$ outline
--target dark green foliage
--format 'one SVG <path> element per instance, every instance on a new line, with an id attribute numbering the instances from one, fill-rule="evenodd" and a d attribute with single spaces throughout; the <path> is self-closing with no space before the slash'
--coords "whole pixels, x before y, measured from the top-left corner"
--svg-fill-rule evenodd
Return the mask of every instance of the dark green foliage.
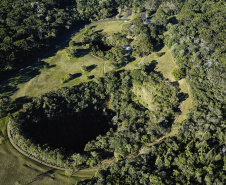
<path id="1" fill-rule="evenodd" d="M 181 10 L 181 13 L 177 16 L 179 23 L 170 27 L 165 42 L 170 47 L 178 65 L 186 70 L 187 79 L 190 85 L 193 97 L 193 108 L 189 111 L 188 118 L 179 125 L 177 135 L 173 137 L 169 137 L 160 143 L 149 148 L 146 153 L 139 155 L 138 157 L 130 158 L 120 161 L 107 169 L 102 170 L 89 182 L 85 184 L 184 184 L 225 184 L 226 178 L 225 172 L 226 168 L 226 139 L 225 135 L 226 131 L 225 86 L 225 43 L 225 35 L 224 31 L 225 25 L 225 8 L 224 1 L 216 1 L 208 0 L 196 1 L 188 0 Z M 156 13 L 163 16 L 170 15 L 172 11 L 161 10 L 161 7 Z M 165 24 L 164 19 L 160 20 L 157 14 L 157 19 L 161 24 Z M 166 3 L 160 6 L 165 7 L 170 4 Z M 144 136 L 143 140 L 147 140 L 146 136 Z"/>
<path id="2" fill-rule="evenodd" d="M 77 49 L 70 47 L 70 48 L 66 50 L 67 56 L 71 59 L 77 56 L 78 51 L 77 50 Z"/>
<path id="3" fill-rule="evenodd" d="M 8 97 L 2 97 L 0 100 L 0 118 L 2 118 L 6 116 L 10 111 L 12 109 L 12 105 L 9 103 L 11 103 L 11 99 Z"/>
<path id="4" fill-rule="evenodd" d="M 137 56 L 142 57 L 151 53 L 152 50 L 153 52 L 153 38 L 151 37 L 151 33 L 148 26 L 144 24 L 142 19 L 139 17 L 135 17 L 130 24 L 124 26 L 123 31 L 124 32 L 129 36 L 133 38 L 133 40 L 131 43 L 131 45 L 133 49 L 133 55 Z"/>
<path id="5" fill-rule="evenodd" d="M 175 69 L 172 73 L 172 74 L 174 77 L 176 81 L 177 81 L 185 77 L 186 76 L 183 69 L 179 68 L 177 69 Z"/>
<path id="6" fill-rule="evenodd" d="M 90 72 L 98 66 L 96 65 L 84 66 L 85 65 L 81 66 L 82 71 L 86 72 Z"/>
<path id="7" fill-rule="evenodd" d="M 5 138 L 1 130 L 0 131 L 0 145 L 5 139 Z"/>
<path id="8" fill-rule="evenodd" d="M 98 56 L 104 59 L 110 60 L 112 64 L 116 67 L 121 67 L 132 61 L 134 58 L 131 54 L 134 56 L 142 57 L 149 54 L 153 51 L 153 43 L 159 44 L 160 40 L 159 35 L 157 35 L 161 32 L 157 32 L 152 34 L 152 30 L 146 25 L 145 25 L 140 17 L 135 17 L 130 24 L 126 24 L 123 29 L 122 33 L 115 33 L 111 35 L 105 35 L 101 33 L 92 32 L 92 27 L 86 27 L 83 32 L 82 42 L 86 48 L 88 43 L 88 48 L 90 48 L 93 54 Z"/>

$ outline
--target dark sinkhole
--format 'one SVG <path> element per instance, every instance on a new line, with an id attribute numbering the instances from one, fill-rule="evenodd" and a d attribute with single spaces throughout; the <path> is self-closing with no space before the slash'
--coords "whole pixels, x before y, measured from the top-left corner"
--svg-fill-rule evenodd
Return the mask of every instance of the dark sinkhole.
<path id="1" fill-rule="evenodd" d="M 64 117 L 58 120 L 56 119 L 51 119 L 43 118 L 36 123 L 26 123 L 23 127 L 23 131 L 29 139 L 33 142 L 41 146 L 45 144 L 52 148 L 57 148 L 65 150 L 65 152 L 69 153 L 74 152 L 83 152 L 85 145 L 90 141 L 94 139 L 99 135 L 105 134 L 111 127 L 109 123 L 114 115 L 112 111 L 108 110 L 104 112 L 102 111 L 97 111 L 92 108 L 87 108 L 72 116 L 68 117 Z"/>

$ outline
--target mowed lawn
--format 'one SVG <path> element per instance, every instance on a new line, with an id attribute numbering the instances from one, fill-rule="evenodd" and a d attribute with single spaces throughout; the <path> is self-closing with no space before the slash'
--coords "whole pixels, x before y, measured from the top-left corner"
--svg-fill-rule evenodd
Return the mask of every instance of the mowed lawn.
<path id="1" fill-rule="evenodd" d="M 110 21 L 108 22 L 102 22 L 95 24 L 91 25 L 94 26 L 94 31 L 98 31 L 103 32 L 110 34 L 112 33 L 121 32 L 123 25 L 127 24 L 129 24 L 123 21 Z"/>
<path id="2" fill-rule="evenodd" d="M 188 98 L 184 101 L 183 101 L 181 109 L 181 114 L 178 119 L 177 122 L 179 123 L 186 119 L 186 115 L 188 112 L 188 110 L 192 108 L 192 95 L 190 91 L 190 88 L 186 80 L 187 79 L 181 79 L 179 82 L 181 90 L 181 92 L 182 92 L 188 95 Z"/>
<path id="3" fill-rule="evenodd" d="M 175 62 L 173 57 L 167 46 L 166 46 L 159 51 L 160 52 L 154 53 L 153 53 L 141 62 L 147 63 L 146 62 L 150 63 L 151 62 L 155 66 L 155 70 L 161 72 L 165 78 L 168 78 L 171 82 L 175 81 L 175 80 L 172 74 L 172 71 L 178 67 Z M 177 120 L 177 123 L 179 123 L 186 119 L 186 114 L 187 114 L 189 109 L 192 108 L 192 99 L 191 94 L 189 90 L 189 86 L 186 80 L 187 79 L 183 79 L 179 81 L 180 92 L 182 92 L 188 95 L 187 99 L 186 100 L 182 102 L 181 110 L 181 114 L 179 116 Z M 162 56 L 158 56 L 157 53 L 162 54 Z"/>

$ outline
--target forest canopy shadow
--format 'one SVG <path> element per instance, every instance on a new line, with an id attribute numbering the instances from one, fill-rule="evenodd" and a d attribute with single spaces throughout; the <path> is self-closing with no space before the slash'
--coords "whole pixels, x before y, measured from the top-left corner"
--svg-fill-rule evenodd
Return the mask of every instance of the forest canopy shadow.
<path id="1" fill-rule="evenodd" d="M 35 63 L 35 65 L 30 66 L 26 69 L 20 73 L 18 73 L 18 75 L 12 78 L 5 83 L 1 85 L 0 92 L 0 94 L 5 93 L 3 94 L 11 95 L 17 91 L 18 90 L 17 85 L 23 83 L 25 83 L 29 81 L 35 77 L 40 74 L 40 70 L 45 68 L 49 69 L 55 67 L 55 65 L 50 65 L 47 63 L 43 61 L 38 61 L 40 62 Z"/>
<path id="2" fill-rule="evenodd" d="M 111 127 L 109 123 L 114 115 L 112 111 L 108 110 L 104 112 L 95 110 L 93 107 L 89 107 L 78 112 L 73 115 L 74 116 L 62 117 L 59 119 L 53 118 L 52 120 L 48 118 L 41 113 L 42 117 L 37 123 L 31 123 L 30 121 L 26 121 L 22 129 L 25 135 L 35 143 L 40 145 L 44 145 L 46 144 L 52 148 L 59 148 L 64 149 L 67 154 L 74 152 L 82 152 L 86 144 L 90 141 L 94 139 L 99 135 L 105 134 Z M 40 118 L 40 112 L 38 116 Z"/>
<path id="3" fill-rule="evenodd" d="M 178 94 L 179 100 L 180 103 L 186 100 L 189 96 L 189 95 L 190 94 L 181 92 Z"/>
<path id="4" fill-rule="evenodd" d="M 95 33 L 101 33 L 105 30 L 103 29 L 101 29 L 94 32 Z"/>
<path id="5" fill-rule="evenodd" d="M 77 49 L 76 57 L 82 57 L 86 55 L 90 52 L 88 49 Z"/>
<path id="6" fill-rule="evenodd" d="M 97 65 L 96 64 L 92 64 L 94 65 L 87 66 L 87 70 L 90 71 L 91 71 L 97 67 Z"/>
<path id="7" fill-rule="evenodd" d="M 151 73 L 149 72 L 155 71 L 155 69 L 158 63 L 157 60 L 152 60 L 150 63 L 146 64 L 145 63 L 142 67 L 141 65 L 141 68 L 146 68 L 144 69 L 145 71 Z"/>
<path id="8" fill-rule="evenodd" d="M 82 73 L 77 73 L 73 74 L 70 74 L 68 79 L 63 82 L 66 83 L 77 78 L 81 77 L 82 75 Z"/>

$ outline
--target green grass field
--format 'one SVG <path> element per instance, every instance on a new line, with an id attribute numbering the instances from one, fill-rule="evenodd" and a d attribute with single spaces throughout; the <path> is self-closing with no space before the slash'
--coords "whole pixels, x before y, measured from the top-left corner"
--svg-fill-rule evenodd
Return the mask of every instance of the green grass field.
<path id="1" fill-rule="evenodd" d="M 103 67 L 105 61 L 95 57 L 90 54 L 85 52 L 82 56 L 72 59 L 68 58 L 64 49 L 60 49 L 54 56 L 44 59 L 38 63 L 34 64 L 2 86 L 1 95 L 6 94 L 10 95 L 13 100 L 23 97 L 34 97 L 60 87 L 67 86 L 72 86 L 87 80 L 87 76 L 93 75 L 97 77 L 103 76 Z M 0 161 L 1 165 L 0 172 L 0 184 L 5 185 L 13 185 L 17 182 L 24 184 L 44 185 L 59 184 L 59 185 L 74 184 L 78 181 L 92 177 L 97 170 L 93 169 L 76 172 L 72 177 L 65 176 L 63 171 L 55 170 L 40 164 L 22 155 L 13 148 L 7 139 L 0 145 Z M 119 22 L 105 22 L 95 27 L 96 31 L 100 30 L 109 33 L 120 31 L 123 22 L 120 27 Z M 94 64 L 98 66 L 88 73 L 82 71 L 80 66 L 84 65 L 88 66 Z M 6 127 L 7 119 L 2 119 L 0 122 L 0 128 L 6 137 Z M 71 73 L 74 77 L 64 84 L 61 80 Z M 72 39 L 78 42 L 80 41 L 80 34 L 78 34 Z M 111 29 L 114 25 L 115 29 Z M 83 74 L 80 76 L 75 74 Z"/>
<path id="2" fill-rule="evenodd" d="M 26 97 L 34 97 L 60 87 L 68 86 L 72 86 L 88 80 L 87 77 L 93 75 L 97 78 L 103 76 L 104 72 L 104 63 L 105 65 L 105 72 L 111 71 L 113 69 L 109 62 L 100 59 L 93 56 L 85 49 L 78 45 L 77 48 L 82 50 L 80 57 L 69 59 L 66 55 L 65 47 L 61 47 L 57 53 L 55 53 L 50 57 L 44 59 L 38 63 L 34 64 L 2 86 L 0 91 L 1 95 L 6 94 L 10 95 L 13 100 Z M 81 171 L 73 175 L 73 177 L 66 177 L 62 171 L 54 170 L 33 161 L 17 152 L 10 144 L 8 140 L 5 140 L 0 146 L 0 161 L 1 165 L 0 172 L 0 184 L 5 185 L 14 185 L 16 181 L 20 182 L 22 184 L 42 185 L 49 184 L 47 185 L 56 184 L 74 184 L 76 181 L 92 177 L 97 170 L 93 170 Z M 163 55 L 159 56 L 155 53 L 150 54 L 147 58 L 139 58 L 120 69 L 131 70 L 138 67 L 143 63 L 153 63 L 156 70 L 161 72 L 166 79 L 167 77 L 170 81 L 174 81 L 174 78 L 171 73 L 177 66 L 168 48 L 166 46 L 157 53 L 162 53 Z M 124 22 L 104 22 L 94 25 L 94 30 L 102 32 L 111 33 L 120 31 Z M 180 80 L 180 85 L 181 91 L 189 94 L 189 98 L 183 103 L 182 109 L 182 113 L 177 121 L 180 122 L 186 118 L 186 114 L 189 108 L 191 108 L 191 98 L 186 80 Z M 90 72 L 83 72 L 80 67 L 84 65 L 88 66 L 92 64 L 98 66 Z M 3 119 L 0 122 L 0 128 L 6 135 L 6 124 L 7 120 Z M 80 43 L 81 33 L 77 33 L 73 38 L 76 43 Z M 64 80 L 70 74 L 72 75 L 65 83 Z"/>
<path id="3" fill-rule="evenodd" d="M 176 68 L 177 68 L 176 62 L 174 60 L 167 46 L 166 45 L 163 49 L 156 53 L 154 53 L 148 56 L 145 61 L 153 61 L 154 64 L 156 64 L 156 71 L 160 71 L 163 75 L 164 77 L 169 79 L 171 81 L 175 81 L 174 76 L 173 78 L 172 71 Z M 162 54 L 162 56 L 158 56 L 157 53 Z"/>
<path id="4" fill-rule="evenodd" d="M 91 26 L 95 26 L 94 31 L 99 31 L 104 32 L 108 34 L 119 32 L 121 32 L 123 25 L 126 24 L 128 24 L 123 21 L 111 21 L 107 22 L 102 22 L 95 24 L 94 24 Z"/>
<path id="5" fill-rule="evenodd" d="M 153 53 L 151 54 L 145 59 L 141 62 L 153 62 L 154 65 L 156 65 L 156 71 L 160 71 L 163 75 L 164 77 L 169 79 L 171 81 L 175 81 L 175 80 L 172 74 L 172 71 L 178 67 L 175 62 L 173 57 L 167 46 L 163 47 L 158 53 L 163 55 L 162 56 L 158 56 L 157 53 Z M 179 87 L 180 85 L 181 92 L 188 94 L 188 98 L 184 101 L 183 101 L 181 109 L 181 113 L 178 118 L 177 121 L 179 123 L 186 119 L 186 114 L 187 114 L 189 109 L 192 108 L 192 99 L 188 84 L 186 80 L 187 79 L 183 79 L 179 81 Z"/>
<path id="6" fill-rule="evenodd" d="M 187 79 L 183 79 L 179 81 L 180 86 L 181 90 L 181 92 L 188 94 L 188 98 L 184 101 L 181 108 L 181 112 L 182 112 L 177 121 L 179 123 L 186 119 L 186 114 L 187 114 L 189 109 L 192 108 L 192 97 L 191 93 L 189 89 L 189 86 L 186 80 Z"/>

